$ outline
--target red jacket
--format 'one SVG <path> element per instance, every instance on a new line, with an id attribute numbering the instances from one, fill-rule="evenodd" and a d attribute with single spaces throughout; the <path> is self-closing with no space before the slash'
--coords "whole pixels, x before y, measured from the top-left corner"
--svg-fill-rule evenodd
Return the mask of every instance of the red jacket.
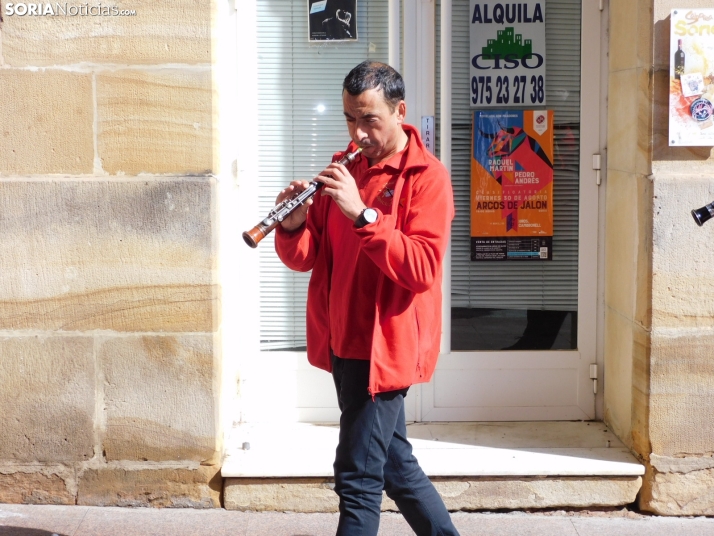
<path id="1" fill-rule="evenodd" d="M 404 167 L 400 171 L 394 190 L 391 215 L 380 213 L 377 222 L 353 231 L 360 236 L 362 249 L 380 269 L 375 307 L 375 319 L 372 343 L 369 390 L 372 395 L 407 387 L 415 383 L 428 382 L 434 372 L 440 348 L 442 303 L 442 262 L 447 248 L 454 211 L 452 188 L 448 172 L 438 160 L 426 150 L 416 129 L 409 125 L 402 125 L 410 140 Z M 297 271 L 312 271 L 308 289 L 307 308 L 307 344 L 308 360 L 315 366 L 331 372 L 330 334 L 328 303 L 331 262 L 330 245 L 324 227 L 330 207 L 334 202 L 327 196 L 318 195 L 313 198 L 306 224 L 294 232 L 286 232 L 278 225 L 275 242 L 277 253 L 286 266 Z M 346 151 L 354 151 L 357 146 L 351 142 Z M 338 153 L 334 159 L 340 159 L 345 153 Z"/>

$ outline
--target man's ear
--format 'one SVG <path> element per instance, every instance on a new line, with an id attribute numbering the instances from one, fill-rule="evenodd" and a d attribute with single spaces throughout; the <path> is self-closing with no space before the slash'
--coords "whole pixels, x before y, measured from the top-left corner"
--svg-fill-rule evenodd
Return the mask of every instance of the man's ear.
<path id="1" fill-rule="evenodd" d="M 400 124 L 403 123 L 406 117 L 406 102 L 402 99 L 397 106 L 395 112 L 396 110 L 397 115 L 397 119 Z"/>

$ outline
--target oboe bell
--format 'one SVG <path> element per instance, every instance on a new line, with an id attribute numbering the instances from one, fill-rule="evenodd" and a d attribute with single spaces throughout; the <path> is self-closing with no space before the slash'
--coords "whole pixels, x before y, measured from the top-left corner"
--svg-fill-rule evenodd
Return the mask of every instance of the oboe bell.
<path id="1" fill-rule="evenodd" d="M 274 207 L 264 219 L 250 230 L 243 233 L 242 236 L 247 245 L 252 248 L 256 248 L 259 242 L 266 236 L 296 209 L 301 206 L 319 190 L 324 184 L 318 181 L 312 181 L 305 190 L 283 201 Z M 338 163 L 346 165 L 354 161 L 356 157 L 362 150 L 361 146 L 355 151 L 344 156 Z"/>
<path id="2" fill-rule="evenodd" d="M 712 203 L 708 204 L 701 208 L 692 210 L 691 213 L 696 223 L 701 226 L 707 221 L 713 217 L 714 217 L 714 200 Z"/>

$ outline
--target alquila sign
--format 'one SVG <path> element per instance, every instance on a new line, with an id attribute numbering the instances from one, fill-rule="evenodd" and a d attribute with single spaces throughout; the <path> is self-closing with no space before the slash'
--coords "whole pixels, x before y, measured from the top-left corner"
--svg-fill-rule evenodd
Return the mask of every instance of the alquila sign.
<path id="1" fill-rule="evenodd" d="M 516 3 L 487 3 L 470 0 L 470 42 L 471 64 L 470 70 L 471 84 L 470 106 L 476 108 L 545 106 L 545 78 L 546 74 L 545 39 L 545 2 L 541 0 L 529 0 Z"/>

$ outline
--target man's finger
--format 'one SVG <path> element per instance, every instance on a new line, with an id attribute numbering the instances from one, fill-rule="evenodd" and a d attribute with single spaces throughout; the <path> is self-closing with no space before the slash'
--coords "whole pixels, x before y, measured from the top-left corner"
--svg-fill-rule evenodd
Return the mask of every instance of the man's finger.
<path id="1" fill-rule="evenodd" d="M 344 165 L 337 163 L 332 163 L 327 169 L 334 174 L 335 178 L 345 178 L 350 174 Z"/>
<path id="2" fill-rule="evenodd" d="M 327 175 L 321 174 L 316 177 L 317 181 L 318 180 L 327 186 L 332 186 L 337 182 L 335 178 Z"/>

